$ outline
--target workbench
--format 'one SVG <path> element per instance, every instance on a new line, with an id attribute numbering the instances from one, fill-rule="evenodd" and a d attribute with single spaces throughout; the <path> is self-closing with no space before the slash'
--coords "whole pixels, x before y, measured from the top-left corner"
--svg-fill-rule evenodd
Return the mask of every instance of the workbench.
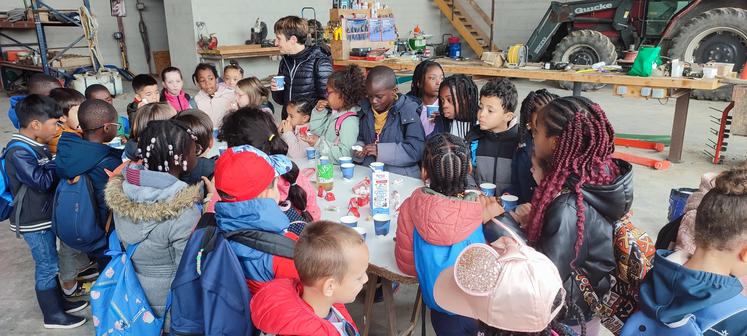
<path id="1" fill-rule="evenodd" d="M 691 91 L 695 89 L 708 90 L 716 89 L 724 85 L 716 79 L 698 79 L 663 77 L 636 77 L 617 73 L 579 72 L 572 72 L 549 70 L 534 68 L 500 68 L 485 64 L 480 61 L 457 61 L 449 59 L 436 59 L 442 66 L 445 73 L 454 74 L 462 74 L 478 76 L 520 78 L 536 80 L 556 80 L 569 81 L 574 83 L 573 95 L 581 96 L 581 84 L 586 83 L 593 83 L 608 84 L 630 88 L 629 92 L 640 92 L 640 88 L 665 89 L 667 98 L 676 98 L 675 110 L 671 135 L 671 143 L 668 158 L 670 162 L 681 162 L 689 103 Z M 333 60 L 335 66 L 357 65 L 364 68 L 370 68 L 381 65 L 385 65 L 397 71 L 414 72 L 417 62 L 407 59 L 389 59 L 380 61 Z"/>
<path id="2" fill-rule="evenodd" d="M 219 67 L 218 71 L 222 76 L 222 71 L 226 65 L 226 60 L 251 58 L 262 57 L 266 57 L 280 55 L 280 50 L 276 47 L 263 47 L 256 45 L 232 45 L 220 46 L 216 49 L 212 50 L 198 50 L 198 54 L 200 55 L 200 62 L 205 62 L 218 63 Z"/>

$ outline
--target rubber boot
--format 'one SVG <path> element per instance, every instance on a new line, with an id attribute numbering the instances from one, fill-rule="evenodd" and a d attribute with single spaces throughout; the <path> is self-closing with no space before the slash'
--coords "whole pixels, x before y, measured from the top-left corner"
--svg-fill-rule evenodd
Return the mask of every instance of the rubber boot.
<path id="1" fill-rule="evenodd" d="M 89 306 L 89 302 L 85 300 L 73 301 L 68 301 L 65 297 L 64 293 L 63 293 L 61 285 L 58 285 L 55 289 L 60 298 L 65 313 L 72 313 L 80 311 Z M 59 279 L 57 279 L 57 283 L 60 284 Z"/>
<path id="2" fill-rule="evenodd" d="M 36 294 L 39 305 L 43 315 L 44 324 L 44 328 L 53 329 L 70 329 L 79 327 L 86 323 L 86 318 L 76 316 L 67 314 L 64 310 L 62 301 L 64 301 L 61 296 L 58 288 L 53 288 L 45 291 L 36 290 Z"/>

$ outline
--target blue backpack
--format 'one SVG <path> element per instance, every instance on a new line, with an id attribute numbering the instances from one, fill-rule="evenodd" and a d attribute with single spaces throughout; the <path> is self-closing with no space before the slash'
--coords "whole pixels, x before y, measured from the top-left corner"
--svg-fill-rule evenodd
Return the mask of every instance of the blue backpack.
<path id="1" fill-rule="evenodd" d="M 125 253 L 122 249 L 115 230 L 109 237 L 109 249 L 106 254 L 112 258 L 90 290 L 90 299 L 92 310 L 92 318 L 97 336 L 105 335 L 109 336 L 115 335 L 160 336 L 164 321 L 155 315 L 140 284 L 131 260 L 138 244 L 129 245 Z M 167 312 L 171 298 L 169 296 L 166 305 Z"/>
<path id="2" fill-rule="evenodd" d="M 56 189 L 53 202 L 52 231 L 67 245 L 74 249 L 88 253 L 93 252 L 105 246 L 106 242 L 106 229 L 101 225 L 93 186 L 89 176 L 84 173 L 72 179 L 61 180 Z M 106 225 L 110 223 L 111 215 L 110 215 Z M 98 165 L 93 169 L 99 169 Z"/>
<path id="3" fill-rule="evenodd" d="M 245 281 L 243 270 L 238 258 L 231 248 L 225 236 L 216 226 L 214 214 L 204 214 L 188 242 L 177 270 L 176 276 L 172 283 L 171 291 L 172 299 L 170 333 L 174 335 L 252 335 L 254 331 L 251 321 L 249 304 L 251 296 Z"/>
<path id="4" fill-rule="evenodd" d="M 12 193 L 6 168 L 6 162 L 5 157 L 9 150 L 13 148 L 23 148 L 31 152 L 38 160 L 38 155 L 34 149 L 27 143 L 20 141 L 16 141 L 9 144 L 5 149 L 0 159 L 0 164 L 2 167 L 2 179 L 0 179 L 0 221 L 4 221 L 8 219 L 16 204 L 19 208 L 16 214 L 15 223 L 18 225 L 19 218 L 21 211 L 20 207 L 22 203 L 21 201 L 24 197 L 27 190 L 27 186 L 22 184 L 15 198 L 19 202 L 14 202 L 14 197 Z M 16 230 L 18 236 L 20 230 Z"/>
<path id="5" fill-rule="evenodd" d="M 709 330 L 719 330 L 713 335 L 727 335 L 721 332 L 723 322 L 736 315 L 747 311 L 747 298 L 743 295 L 739 294 L 730 299 L 710 306 L 692 314 L 683 322 L 678 324 L 678 326 L 669 326 L 664 324 L 657 320 L 650 318 L 641 311 L 634 313 L 626 322 L 620 335 L 625 336 L 686 336 L 703 335 L 707 334 Z"/>

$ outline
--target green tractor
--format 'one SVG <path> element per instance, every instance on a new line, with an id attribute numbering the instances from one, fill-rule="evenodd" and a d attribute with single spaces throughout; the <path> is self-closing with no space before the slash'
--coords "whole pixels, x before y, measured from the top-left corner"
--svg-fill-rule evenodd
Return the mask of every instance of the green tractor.
<path id="1" fill-rule="evenodd" d="M 642 45 L 658 45 L 662 47 L 662 56 L 693 63 L 705 63 L 711 61 L 735 64 L 734 71 L 741 71 L 747 59 L 747 0 L 586 0 L 561 3 L 554 1 L 527 43 L 528 59 L 535 62 L 548 61 L 588 65 L 603 61 L 611 65 L 621 52 L 632 46 L 636 48 Z M 693 95 L 696 99 L 729 100 L 731 96 L 731 86 L 711 91 L 696 90 Z M 583 89 L 598 89 L 601 85 L 588 83 Z M 570 89 L 571 83 L 561 82 L 561 88 Z"/>

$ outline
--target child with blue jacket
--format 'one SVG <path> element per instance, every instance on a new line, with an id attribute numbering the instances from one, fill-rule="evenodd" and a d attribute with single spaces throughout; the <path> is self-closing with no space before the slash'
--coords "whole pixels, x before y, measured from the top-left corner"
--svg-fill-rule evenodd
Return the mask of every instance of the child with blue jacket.
<path id="1" fill-rule="evenodd" d="M 639 311 L 630 317 L 623 328 L 622 335 L 747 335 L 747 296 L 742 294 L 743 286 L 737 278 L 747 274 L 747 183 L 747 168 L 738 168 L 721 173 L 714 181 L 714 188 L 707 193 L 699 205 L 695 221 L 695 237 L 696 249 L 691 256 L 684 251 L 673 252 L 664 250 L 658 250 L 654 260 L 654 267 L 641 285 Z"/>
<path id="2" fill-rule="evenodd" d="M 28 96 L 17 104 L 16 111 L 20 128 L 18 134 L 14 134 L 4 153 L 8 186 L 14 198 L 15 205 L 10 215 L 10 228 L 20 239 L 21 235 L 28 245 L 35 264 L 35 289 L 45 328 L 64 329 L 79 327 L 86 322 L 85 318 L 67 314 L 84 309 L 89 303 L 85 301 L 69 302 L 65 300 L 57 278 L 58 268 L 58 256 L 56 246 L 56 236 L 51 230 L 51 224 L 54 188 L 58 180 L 55 171 L 55 163 L 46 144 L 56 136 L 58 119 L 62 116 L 62 109 L 52 98 L 35 94 Z"/>
<path id="3" fill-rule="evenodd" d="M 494 198 L 490 198 L 473 193 L 467 193 L 467 178 L 471 170 L 467 144 L 455 135 L 447 134 L 438 134 L 428 140 L 423 158 L 421 177 L 430 186 L 418 189 L 402 203 L 398 219 L 395 246 L 395 257 L 399 268 L 406 274 L 417 276 L 422 290 L 424 303 L 431 309 L 431 321 L 437 335 L 477 335 L 477 320 L 456 315 L 440 307 L 434 299 L 434 288 L 437 277 L 445 269 L 454 265 L 457 257 L 468 245 L 476 243 L 485 243 L 483 223 L 500 214 L 502 210 Z"/>
<path id="4" fill-rule="evenodd" d="M 419 165 L 422 155 L 425 139 L 425 134 L 419 115 L 421 104 L 409 95 L 399 95 L 394 70 L 385 66 L 377 66 L 369 71 L 366 80 L 366 88 L 369 98 L 361 102 L 361 110 L 359 114 L 359 129 L 357 145 L 361 147 L 361 151 L 355 151 L 355 161 L 363 165 L 368 165 L 376 161 L 384 163 L 384 170 L 398 174 L 416 178 L 420 178 L 420 169 Z"/>
<path id="5" fill-rule="evenodd" d="M 268 155 L 256 148 L 249 145 L 242 145 L 228 148 L 218 159 L 215 168 L 215 188 L 221 200 L 215 204 L 215 217 L 218 227 L 227 233 L 245 229 L 257 230 L 280 235 L 285 235 L 294 240 L 298 238 L 294 233 L 285 233 L 291 223 L 278 204 L 280 196 L 277 185 L 279 177 L 292 169 L 293 163 L 285 155 Z M 298 274 L 292 259 L 274 255 L 257 250 L 232 240 L 230 246 L 238 257 L 251 293 L 255 294 L 265 283 L 278 278 L 287 278 L 298 279 Z"/>

